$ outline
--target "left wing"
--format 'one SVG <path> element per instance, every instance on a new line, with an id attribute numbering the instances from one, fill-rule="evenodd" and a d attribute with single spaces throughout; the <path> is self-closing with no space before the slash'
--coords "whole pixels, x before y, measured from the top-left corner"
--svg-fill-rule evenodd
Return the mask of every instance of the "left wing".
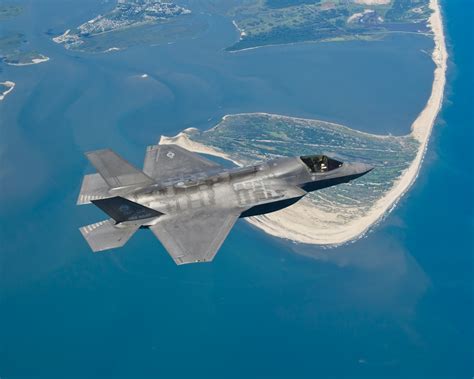
<path id="1" fill-rule="evenodd" d="M 203 210 L 192 213 L 185 213 L 176 218 L 162 221 L 150 227 L 151 230 L 164 246 L 177 265 L 190 263 L 203 262 L 211 262 L 238 218 L 240 213 L 227 210 Z"/>
<path id="2" fill-rule="evenodd" d="M 147 147 L 143 171 L 150 177 L 158 181 L 165 181 L 172 178 L 183 178 L 198 173 L 203 173 L 220 168 L 221 166 L 195 153 L 193 153 L 177 145 L 155 145 Z"/>

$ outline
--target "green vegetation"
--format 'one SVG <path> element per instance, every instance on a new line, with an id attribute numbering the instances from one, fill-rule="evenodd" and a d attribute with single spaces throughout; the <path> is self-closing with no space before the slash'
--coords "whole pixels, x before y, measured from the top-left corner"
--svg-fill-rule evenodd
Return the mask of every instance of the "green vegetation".
<path id="1" fill-rule="evenodd" d="M 189 10 L 169 1 L 157 0 L 125 0 L 117 3 L 113 9 L 86 22 L 73 29 L 53 38 L 54 42 L 62 44 L 68 49 L 92 52 L 104 52 L 123 49 L 140 44 L 154 44 L 172 41 L 186 36 L 193 35 L 204 28 L 203 22 L 194 17 Z"/>
<path id="2" fill-rule="evenodd" d="M 266 5 L 270 8 L 282 8 L 304 4 L 312 4 L 319 3 L 322 1 L 320 0 L 266 0 Z"/>
<path id="3" fill-rule="evenodd" d="M 387 21 L 392 22 L 418 22 L 428 18 L 430 13 L 426 0 L 394 0 L 392 6 L 386 13 L 385 17 Z"/>
<path id="4" fill-rule="evenodd" d="M 25 65 L 32 64 L 36 63 L 35 60 L 43 60 L 47 58 L 40 53 L 33 51 L 26 49 L 27 41 L 24 34 L 20 33 L 10 33 L 5 35 L 0 35 L 0 61 L 12 65 Z"/>
<path id="5" fill-rule="evenodd" d="M 317 206 L 327 209 L 337 204 L 338 213 L 344 212 L 339 208 L 346 206 L 353 212 L 355 207 L 360 211 L 343 217 L 356 217 L 367 210 L 391 188 L 396 180 L 415 158 L 419 145 L 417 141 L 409 136 L 380 136 L 364 133 L 339 125 L 316 120 L 309 120 L 265 114 L 242 114 L 228 116 L 214 128 L 204 132 L 194 130 L 187 133 L 192 140 L 224 151 L 236 160 L 248 163 L 277 156 L 289 156 L 319 154 L 324 154 L 345 160 L 360 160 L 368 162 L 376 167 L 374 171 L 355 182 L 312 193 L 308 196 Z"/>
<path id="6" fill-rule="evenodd" d="M 255 1 L 245 0 L 241 5 L 233 7 L 228 13 L 235 22 L 241 33 L 241 39 L 227 50 L 232 51 L 247 48 L 272 44 L 280 44 L 305 41 L 322 41 L 358 39 L 376 39 L 388 32 L 398 31 L 409 32 L 429 32 L 426 23 L 429 16 L 428 0 L 392 0 L 388 5 L 370 5 L 358 4 L 351 0 L 261 0 Z"/>
<path id="7" fill-rule="evenodd" d="M 12 65 L 25 65 L 38 63 L 47 59 L 46 57 L 34 51 L 29 50 L 27 47 L 27 41 L 24 34 L 16 32 L 3 32 L 3 28 L 0 28 L 0 62 Z M 21 6 L 15 5 L 0 5 L 0 22 L 17 16 L 22 13 L 23 9 Z"/>

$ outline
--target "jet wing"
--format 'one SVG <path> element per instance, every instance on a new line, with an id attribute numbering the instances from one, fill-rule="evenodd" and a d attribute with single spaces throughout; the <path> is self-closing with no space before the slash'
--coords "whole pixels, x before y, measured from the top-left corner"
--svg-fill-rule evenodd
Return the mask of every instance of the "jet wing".
<path id="1" fill-rule="evenodd" d="M 200 173 L 205 173 L 220 168 L 220 165 L 176 145 L 157 145 L 149 146 L 146 153 L 143 172 L 153 179 L 160 181 L 165 181 L 174 178 L 185 178 Z"/>
<path id="2" fill-rule="evenodd" d="M 198 212 L 183 214 L 176 218 L 169 220 L 164 220 L 155 225 L 150 227 L 151 230 L 164 246 L 177 265 L 190 263 L 203 262 L 211 262 L 238 218 L 240 213 L 227 210 L 203 210 Z"/>

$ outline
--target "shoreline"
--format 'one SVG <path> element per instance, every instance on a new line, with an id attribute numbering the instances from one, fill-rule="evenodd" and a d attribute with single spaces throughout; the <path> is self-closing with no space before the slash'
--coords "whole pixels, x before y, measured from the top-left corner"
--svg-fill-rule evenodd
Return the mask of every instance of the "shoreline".
<path id="1" fill-rule="evenodd" d="M 0 84 L 5 86 L 9 88 L 8 89 L 0 94 L 0 101 L 4 100 L 9 93 L 13 90 L 16 84 L 14 83 L 16 82 L 8 81 L 3 81 L 5 82 L 0 82 Z"/>
<path id="2" fill-rule="evenodd" d="M 248 222 L 270 235 L 301 243 L 331 246 L 337 246 L 355 240 L 364 236 L 370 228 L 378 223 L 392 211 L 400 199 L 408 190 L 415 181 L 419 173 L 428 144 L 431 133 L 442 105 L 446 80 L 447 60 L 448 56 L 446 48 L 441 12 L 438 0 L 430 0 L 429 8 L 433 11 L 428 21 L 434 36 L 435 45 L 431 56 L 435 65 L 434 76 L 431 93 L 424 108 L 412 124 L 410 135 L 420 143 L 415 159 L 384 196 L 375 202 L 368 213 L 354 221 L 339 227 L 325 228 L 323 220 L 332 215 L 315 208 L 309 200 L 304 199 L 293 205 L 280 211 L 269 214 L 247 218 Z M 173 137 L 161 137 L 159 144 L 175 143 L 195 152 L 213 155 L 232 160 L 227 154 L 199 143 L 192 141 L 184 131 Z M 317 229 L 319 235 L 313 235 Z"/>
<path id="3" fill-rule="evenodd" d="M 50 59 L 50 58 L 44 55 L 43 56 L 41 53 L 39 58 L 34 58 L 30 61 L 32 62 L 18 63 L 11 63 L 7 62 L 6 64 L 12 66 L 27 66 L 31 65 L 38 64 L 49 61 Z"/>

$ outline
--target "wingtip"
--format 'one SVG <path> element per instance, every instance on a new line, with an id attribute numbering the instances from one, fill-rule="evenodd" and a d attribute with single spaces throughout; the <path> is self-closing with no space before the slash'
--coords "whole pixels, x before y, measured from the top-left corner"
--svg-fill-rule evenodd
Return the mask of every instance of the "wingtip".
<path id="1" fill-rule="evenodd" d="M 105 148 L 106 149 L 91 150 L 84 152 L 84 154 L 87 158 L 92 155 L 97 155 L 97 154 L 109 151 L 111 151 L 111 149 Z"/>

